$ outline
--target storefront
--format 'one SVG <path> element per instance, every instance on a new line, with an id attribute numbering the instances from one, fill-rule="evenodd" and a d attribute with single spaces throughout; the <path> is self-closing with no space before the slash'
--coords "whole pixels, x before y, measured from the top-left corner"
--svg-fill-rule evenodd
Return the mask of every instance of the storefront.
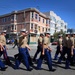
<path id="1" fill-rule="evenodd" d="M 30 33 L 28 36 L 28 44 L 37 44 L 39 35 L 35 33 Z"/>

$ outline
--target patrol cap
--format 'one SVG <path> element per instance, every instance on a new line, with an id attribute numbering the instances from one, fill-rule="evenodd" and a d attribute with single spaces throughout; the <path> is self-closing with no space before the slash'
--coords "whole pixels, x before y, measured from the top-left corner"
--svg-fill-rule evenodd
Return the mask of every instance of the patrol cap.
<path id="1" fill-rule="evenodd" d="M 26 29 L 21 29 L 20 32 L 26 32 Z"/>

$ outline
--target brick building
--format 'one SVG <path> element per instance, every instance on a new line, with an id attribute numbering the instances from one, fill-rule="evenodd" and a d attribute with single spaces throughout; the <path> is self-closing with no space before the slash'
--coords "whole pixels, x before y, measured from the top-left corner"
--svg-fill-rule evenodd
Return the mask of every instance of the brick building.
<path id="1" fill-rule="evenodd" d="M 16 11 L 10 12 L 12 13 L 5 14 L 0 16 L 0 32 L 3 30 L 7 30 L 7 34 L 11 36 L 9 37 L 14 37 L 19 34 L 20 30 L 20 29 L 25 28 L 26 28 L 27 32 L 28 30 L 29 36 L 29 43 L 31 44 L 32 43 L 36 43 L 37 41 L 38 35 L 41 33 L 43 33 L 50 30 L 50 18 L 45 15 L 35 8 L 28 8 L 28 9 Z"/>

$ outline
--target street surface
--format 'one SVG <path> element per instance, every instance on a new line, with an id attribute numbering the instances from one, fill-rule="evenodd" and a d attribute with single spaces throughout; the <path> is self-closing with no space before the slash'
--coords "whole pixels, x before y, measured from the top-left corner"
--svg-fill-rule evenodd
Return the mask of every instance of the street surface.
<path id="1" fill-rule="evenodd" d="M 14 59 L 14 55 L 18 53 L 18 50 L 16 46 L 15 48 L 12 48 L 13 46 L 12 45 L 7 45 L 8 46 L 8 49 L 7 52 L 8 52 L 8 55 L 9 56 L 12 63 L 12 66 L 8 66 L 8 68 L 6 69 L 6 71 L 0 71 L 0 75 L 75 75 L 75 66 L 70 66 L 72 68 L 67 70 L 64 68 L 65 67 L 64 60 L 62 64 L 56 64 L 57 61 L 54 60 L 52 60 L 53 61 L 53 68 L 55 68 L 57 70 L 53 72 L 50 71 L 48 71 L 48 67 L 47 64 L 45 63 L 42 64 L 42 70 L 37 70 L 34 67 L 32 71 L 27 71 L 26 68 L 23 64 L 20 64 L 20 69 L 16 70 L 14 69 L 14 61 L 15 59 Z M 29 52 L 31 56 L 33 58 L 34 55 L 36 51 L 37 47 L 36 45 L 30 45 L 31 48 L 31 51 Z M 51 54 L 52 54 L 52 59 L 54 56 L 56 50 L 56 46 L 52 46 L 52 53 Z M 39 58 L 39 54 L 37 58 Z M 36 67 L 36 63 L 34 65 Z M 3 57 L 1 57 L 2 59 Z M 60 56 L 60 55 L 59 55 Z M 7 66 L 7 65 L 6 66 Z"/>

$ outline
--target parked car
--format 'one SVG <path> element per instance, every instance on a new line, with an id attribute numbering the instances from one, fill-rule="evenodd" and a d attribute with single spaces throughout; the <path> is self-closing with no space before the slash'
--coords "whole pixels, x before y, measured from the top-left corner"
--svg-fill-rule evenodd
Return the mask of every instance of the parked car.
<path id="1" fill-rule="evenodd" d="M 9 39 L 7 39 L 6 42 L 6 44 L 11 44 L 11 40 Z"/>
<path id="2" fill-rule="evenodd" d="M 57 45 L 58 44 L 57 41 L 55 41 L 51 43 L 53 44 L 51 45 Z"/>

